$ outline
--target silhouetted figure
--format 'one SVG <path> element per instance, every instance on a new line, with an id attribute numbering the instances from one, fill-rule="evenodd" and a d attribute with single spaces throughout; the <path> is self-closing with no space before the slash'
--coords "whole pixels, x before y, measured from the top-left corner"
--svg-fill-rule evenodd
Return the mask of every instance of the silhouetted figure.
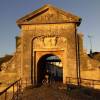
<path id="1" fill-rule="evenodd" d="M 49 70 L 46 70 L 45 77 L 48 81 L 50 84 L 51 74 Z"/>

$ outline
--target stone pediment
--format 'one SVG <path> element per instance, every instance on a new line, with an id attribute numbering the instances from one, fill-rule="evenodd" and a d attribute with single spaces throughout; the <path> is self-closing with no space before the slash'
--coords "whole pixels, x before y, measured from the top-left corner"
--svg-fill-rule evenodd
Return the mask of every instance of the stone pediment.
<path id="1" fill-rule="evenodd" d="M 27 14 L 27 15 L 23 17 L 18 20 L 17 19 L 17 23 L 19 26 L 27 24 L 27 25 L 32 24 L 45 24 L 60 23 L 69 23 L 67 22 L 72 23 L 72 22 L 75 23 L 80 24 L 81 18 L 68 12 L 66 12 L 51 5 L 46 5 L 37 10 L 32 12 L 33 13 Z"/>

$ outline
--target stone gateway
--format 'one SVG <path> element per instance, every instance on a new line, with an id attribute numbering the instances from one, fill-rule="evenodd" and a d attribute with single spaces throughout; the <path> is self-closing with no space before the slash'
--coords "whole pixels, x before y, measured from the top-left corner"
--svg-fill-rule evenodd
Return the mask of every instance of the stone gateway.
<path id="1" fill-rule="evenodd" d="M 23 79 L 27 79 L 29 83 L 36 84 L 41 81 L 39 79 L 39 77 L 43 77 L 42 74 L 44 74 L 43 67 L 45 67 L 45 65 L 41 63 L 42 64 L 38 64 L 42 58 L 42 61 L 51 56 L 56 56 L 61 60 L 62 66 L 62 73 L 63 73 L 62 77 L 63 83 L 66 83 L 66 77 L 68 76 L 72 76 L 76 77 L 77 76 L 76 69 L 76 44 L 75 35 L 77 34 L 76 31 L 77 26 L 79 26 L 81 19 L 81 18 L 70 13 L 66 12 L 63 11 L 53 6 L 49 5 L 46 5 L 41 8 L 23 17 L 17 21 L 17 23 L 21 30 L 20 41 L 20 45 L 19 49 L 21 57 L 21 71 Z"/>
<path id="2" fill-rule="evenodd" d="M 17 25 L 19 26 L 20 30 L 20 34 L 16 39 L 16 51 L 13 57 L 9 62 L 9 66 L 10 66 L 7 70 L 17 73 L 18 77 L 22 78 L 24 83 L 27 80 L 28 85 L 37 85 L 41 83 L 44 77 L 46 70 L 49 70 L 52 75 L 53 73 L 56 78 L 56 79 L 62 81 L 65 85 L 66 81 L 66 77 L 78 77 L 80 76 L 84 78 L 92 78 L 93 73 L 91 72 L 90 72 L 89 68 L 91 69 L 94 68 L 95 72 L 99 63 L 100 66 L 100 63 L 96 62 L 96 64 L 92 64 L 91 58 L 89 58 L 83 48 L 83 34 L 78 32 L 77 33 L 77 28 L 80 24 L 81 22 L 81 18 L 71 13 L 67 12 L 64 11 L 51 5 L 44 5 L 44 6 L 37 10 L 30 13 L 23 17 L 18 20 L 17 21 Z M 100 79 L 100 78 L 97 74 L 95 79 Z M 87 71 L 89 71 L 90 73 L 88 76 Z M 14 68 L 11 67 L 15 66 L 14 67 Z M 81 73 L 78 72 L 82 71 L 81 72 Z"/>

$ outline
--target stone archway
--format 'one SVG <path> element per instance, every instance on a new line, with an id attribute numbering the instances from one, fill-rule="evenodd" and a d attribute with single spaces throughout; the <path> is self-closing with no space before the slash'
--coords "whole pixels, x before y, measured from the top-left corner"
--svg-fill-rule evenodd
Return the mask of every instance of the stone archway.
<path id="1" fill-rule="evenodd" d="M 37 84 L 41 84 L 43 79 L 44 79 L 44 77 L 47 69 L 49 72 L 51 77 L 53 74 L 53 79 L 54 77 L 55 81 L 61 81 L 62 83 L 63 79 L 63 68 L 61 59 L 56 55 L 52 54 L 46 54 L 41 57 L 40 58 L 38 62 L 37 63 Z"/>
<path id="2" fill-rule="evenodd" d="M 59 59 L 62 63 L 63 68 L 62 73 L 63 73 L 61 77 L 62 78 L 60 78 L 63 83 L 65 82 L 65 80 L 66 74 L 65 76 L 65 71 L 66 65 L 65 67 L 66 63 L 64 59 L 65 57 L 65 51 L 64 50 L 60 50 L 56 49 L 58 50 L 54 49 L 56 50 L 51 50 L 47 51 L 49 50 L 45 51 L 34 51 L 34 57 L 33 61 L 34 63 L 33 70 L 33 74 L 30 74 L 34 76 L 32 76 L 33 78 L 32 77 L 33 81 L 33 85 L 38 85 L 39 82 L 41 85 L 41 80 L 43 79 L 44 75 L 42 72 L 45 71 L 45 67 L 42 68 L 41 66 L 45 66 L 46 59 L 49 57 L 54 56 L 58 57 Z M 43 77 L 40 77 L 41 76 Z"/>
<path id="3" fill-rule="evenodd" d="M 67 54 L 67 49 L 65 48 L 67 45 L 67 41 L 65 37 L 58 36 L 54 35 L 56 36 L 50 35 L 51 36 L 47 35 L 49 36 L 40 36 L 33 38 L 31 44 L 32 42 L 32 46 L 30 47 L 32 47 L 31 51 L 32 49 L 31 56 L 32 58 L 31 62 L 32 60 L 31 65 L 31 81 L 33 85 L 38 85 L 36 84 L 41 83 L 41 81 L 43 78 L 44 77 L 40 74 L 38 73 L 42 73 L 38 67 L 40 65 L 38 64 L 43 65 L 38 62 L 46 62 L 42 60 L 45 60 L 48 56 L 53 55 L 58 56 L 62 62 L 63 66 L 63 70 L 62 79 L 61 79 L 63 83 L 66 83 L 66 77 L 67 73 L 66 75 L 67 68 L 66 70 L 67 60 L 66 62 Z M 43 77 L 39 79 L 39 75 Z M 45 68 L 44 69 L 45 71 Z"/>

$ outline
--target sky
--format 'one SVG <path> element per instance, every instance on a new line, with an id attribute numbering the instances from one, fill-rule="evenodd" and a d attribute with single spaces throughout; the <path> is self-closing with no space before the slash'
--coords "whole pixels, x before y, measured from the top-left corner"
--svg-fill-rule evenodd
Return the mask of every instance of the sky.
<path id="1" fill-rule="evenodd" d="M 17 20 L 22 17 L 28 13 L 29 13 L 41 7 L 46 4 L 51 4 L 66 11 L 70 12 L 76 15 L 81 17 L 82 19 L 81 25 L 77 28 L 78 30 L 78 32 L 82 32 L 84 35 L 84 49 L 86 49 L 88 53 L 90 49 L 90 42 L 88 36 L 89 35 L 93 36 L 92 37 L 92 48 L 94 52 L 96 52 L 94 51 L 100 52 L 100 44 L 99 46 L 100 40 L 100 0 L 0 0 L 0 57 L 5 56 L 7 54 L 13 54 L 16 50 L 16 44 L 15 37 L 19 35 L 20 31 L 19 27 L 16 24 L 16 20 Z"/>

